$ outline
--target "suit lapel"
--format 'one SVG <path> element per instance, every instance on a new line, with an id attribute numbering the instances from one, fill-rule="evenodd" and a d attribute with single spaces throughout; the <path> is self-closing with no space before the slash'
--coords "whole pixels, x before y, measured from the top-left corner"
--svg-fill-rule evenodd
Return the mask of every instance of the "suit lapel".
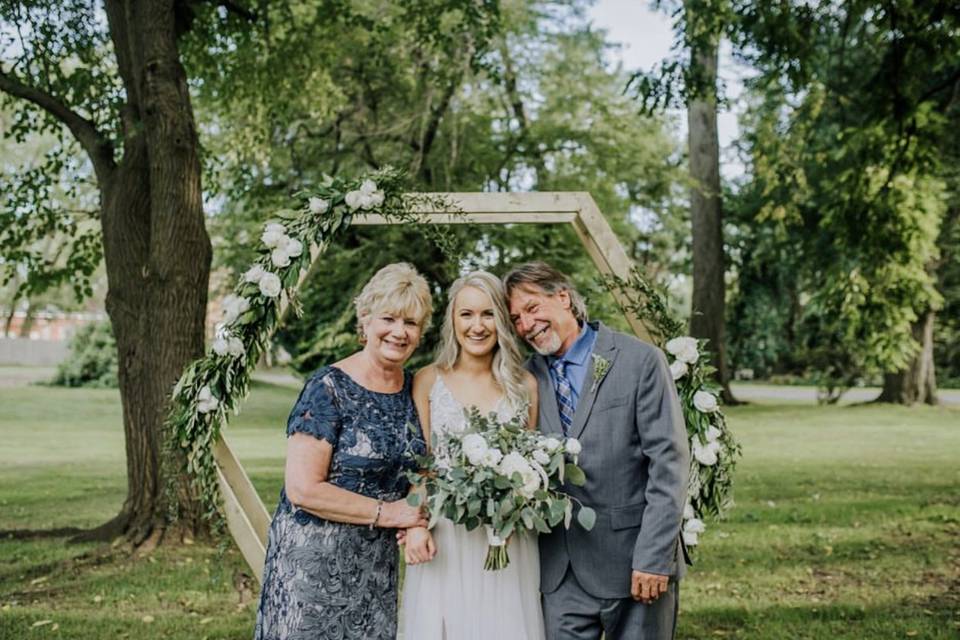
<path id="1" fill-rule="evenodd" d="M 545 433 L 550 432 L 563 435 L 559 414 L 559 408 L 556 398 L 555 391 L 548 370 L 545 357 L 538 355 L 534 355 L 531 360 L 534 376 L 538 382 L 539 404 L 539 416 L 540 430 Z"/>
<path id="2" fill-rule="evenodd" d="M 570 435 L 577 438 L 581 436 L 584 430 L 596 399 L 597 394 L 605 379 L 609 375 L 618 352 L 614 343 L 612 332 L 599 322 L 597 329 L 597 336 L 593 351 L 589 357 L 587 373 L 571 426 Z M 595 384 L 594 377 L 594 354 L 607 360 L 610 364 L 604 377 Z M 557 419 L 559 422 L 559 409 L 557 409 Z M 556 401 L 554 396 L 554 405 Z"/>

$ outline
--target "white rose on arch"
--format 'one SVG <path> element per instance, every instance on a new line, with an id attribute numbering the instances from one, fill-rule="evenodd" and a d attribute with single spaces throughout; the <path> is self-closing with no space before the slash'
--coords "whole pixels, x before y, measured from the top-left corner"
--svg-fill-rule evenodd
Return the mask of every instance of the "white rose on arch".
<path id="1" fill-rule="evenodd" d="M 279 246 L 283 242 L 286 237 L 286 228 L 281 223 L 271 223 L 266 226 L 260 240 L 269 248 L 273 249 Z"/>
<path id="2" fill-rule="evenodd" d="M 225 334 L 216 338 L 212 344 L 212 350 L 219 356 L 230 355 L 234 357 L 240 357 L 245 353 L 245 349 L 242 340 L 229 334 Z"/>
<path id="3" fill-rule="evenodd" d="M 282 289 L 282 284 L 279 277 L 277 275 L 267 271 L 261 278 L 259 282 L 259 289 L 262 295 L 269 298 L 274 298 L 278 296 Z"/>
<path id="4" fill-rule="evenodd" d="M 693 404 L 697 410 L 703 413 L 711 413 L 717 411 L 719 407 L 719 404 L 716 396 L 708 391 L 700 390 L 693 395 Z"/>
<path id="5" fill-rule="evenodd" d="M 244 313 L 249 310 L 250 306 L 249 300 L 243 297 L 237 296 L 234 294 L 228 294 L 223 301 L 223 320 L 226 325 L 232 324 Z"/>
<path id="6" fill-rule="evenodd" d="M 242 278 L 244 282 L 259 284 L 260 279 L 267 271 L 260 265 L 258 264 L 253 266 L 245 272 Z"/>
<path id="7" fill-rule="evenodd" d="M 712 466 L 716 464 L 719 458 L 720 444 L 717 440 L 702 444 L 696 436 L 693 440 L 692 450 L 691 452 L 694 458 L 701 464 L 705 466 Z"/>
<path id="8" fill-rule="evenodd" d="M 689 518 L 684 523 L 682 532 L 684 543 L 688 546 L 696 546 L 698 543 L 698 538 L 700 534 L 704 532 L 706 528 L 704 523 L 700 520 L 696 518 Z"/>
<path id="9" fill-rule="evenodd" d="M 352 210 L 360 208 L 367 210 L 379 206 L 383 203 L 385 196 L 382 190 L 378 190 L 376 183 L 372 180 L 368 179 L 363 182 L 358 190 L 348 192 L 345 197 L 345 201 L 348 207 Z"/>
<path id="10" fill-rule="evenodd" d="M 271 261 L 274 266 L 280 268 L 287 267 L 290 263 L 290 255 L 285 250 L 283 246 L 279 246 L 271 251 Z"/>
<path id="11" fill-rule="evenodd" d="M 678 380 L 688 373 L 688 365 L 683 361 L 678 359 L 673 362 L 669 367 L 674 381 Z"/>
<path id="12" fill-rule="evenodd" d="M 316 197 L 311 197 L 308 201 L 308 206 L 311 213 L 316 214 L 321 214 L 326 212 L 329 207 L 329 201 Z"/>
<path id="13" fill-rule="evenodd" d="M 219 405 L 219 401 L 213 394 L 209 386 L 208 385 L 201 388 L 197 397 L 197 411 L 202 414 L 205 414 L 216 409 Z"/>
<path id="14" fill-rule="evenodd" d="M 696 363 L 699 357 L 698 344 L 697 339 L 687 336 L 676 337 L 668 341 L 665 346 L 666 351 L 672 355 L 678 360 L 690 364 Z"/>

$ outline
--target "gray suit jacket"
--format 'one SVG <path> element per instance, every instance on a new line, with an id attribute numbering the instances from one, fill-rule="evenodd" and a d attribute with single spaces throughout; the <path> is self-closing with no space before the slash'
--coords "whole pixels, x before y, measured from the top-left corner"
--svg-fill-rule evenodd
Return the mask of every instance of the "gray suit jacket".
<path id="1" fill-rule="evenodd" d="M 680 548 L 680 532 L 688 480 L 690 458 L 687 435 L 675 386 L 662 350 L 599 324 L 593 353 L 612 363 L 604 377 L 595 385 L 591 361 L 569 435 L 579 439 L 583 447 L 578 461 L 587 478 L 583 488 L 567 484 L 563 489 L 597 512 L 597 521 L 592 531 L 586 531 L 574 520 L 569 531 L 560 525 L 549 534 L 540 536 L 541 590 L 547 594 L 558 588 L 569 566 L 583 588 L 596 598 L 622 598 L 630 596 L 631 569 L 681 578 L 686 570 Z M 527 364 L 539 385 L 539 428 L 546 434 L 563 436 L 558 407 L 545 356 L 534 355 Z"/>

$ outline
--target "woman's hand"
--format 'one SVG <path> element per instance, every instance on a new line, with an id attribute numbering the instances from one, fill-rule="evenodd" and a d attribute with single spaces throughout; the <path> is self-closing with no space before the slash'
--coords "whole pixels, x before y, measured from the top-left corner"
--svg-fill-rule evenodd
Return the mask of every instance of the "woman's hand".
<path id="1" fill-rule="evenodd" d="M 404 556 L 406 564 L 413 565 L 430 561 L 436 556 L 436 547 L 431 534 L 427 528 L 423 527 L 414 527 L 406 531 Z"/>
<path id="2" fill-rule="evenodd" d="M 408 529 L 416 527 L 427 527 L 428 521 L 424 515 L 423 510 L 421 506 L 411 506 L 405 498 L 391 502 L 384 503 L 377 526 L 384 528 L 389 528 Z"/>

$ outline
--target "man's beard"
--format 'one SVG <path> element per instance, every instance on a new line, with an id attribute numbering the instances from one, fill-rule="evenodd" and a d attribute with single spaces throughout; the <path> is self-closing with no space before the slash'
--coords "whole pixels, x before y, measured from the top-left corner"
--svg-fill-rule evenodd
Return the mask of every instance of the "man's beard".
<path id="1" fill-rule="evenodd" d="M 548 340 L 540 346 L 532 340 L 527 340 L 531 347 L 539 354 L 543 356 L 549 356 L 553 355 L 559 351 L 562 345 L 562 341 L 556 331 L 549 327 L 544 333 L 544 337 Z"/>

